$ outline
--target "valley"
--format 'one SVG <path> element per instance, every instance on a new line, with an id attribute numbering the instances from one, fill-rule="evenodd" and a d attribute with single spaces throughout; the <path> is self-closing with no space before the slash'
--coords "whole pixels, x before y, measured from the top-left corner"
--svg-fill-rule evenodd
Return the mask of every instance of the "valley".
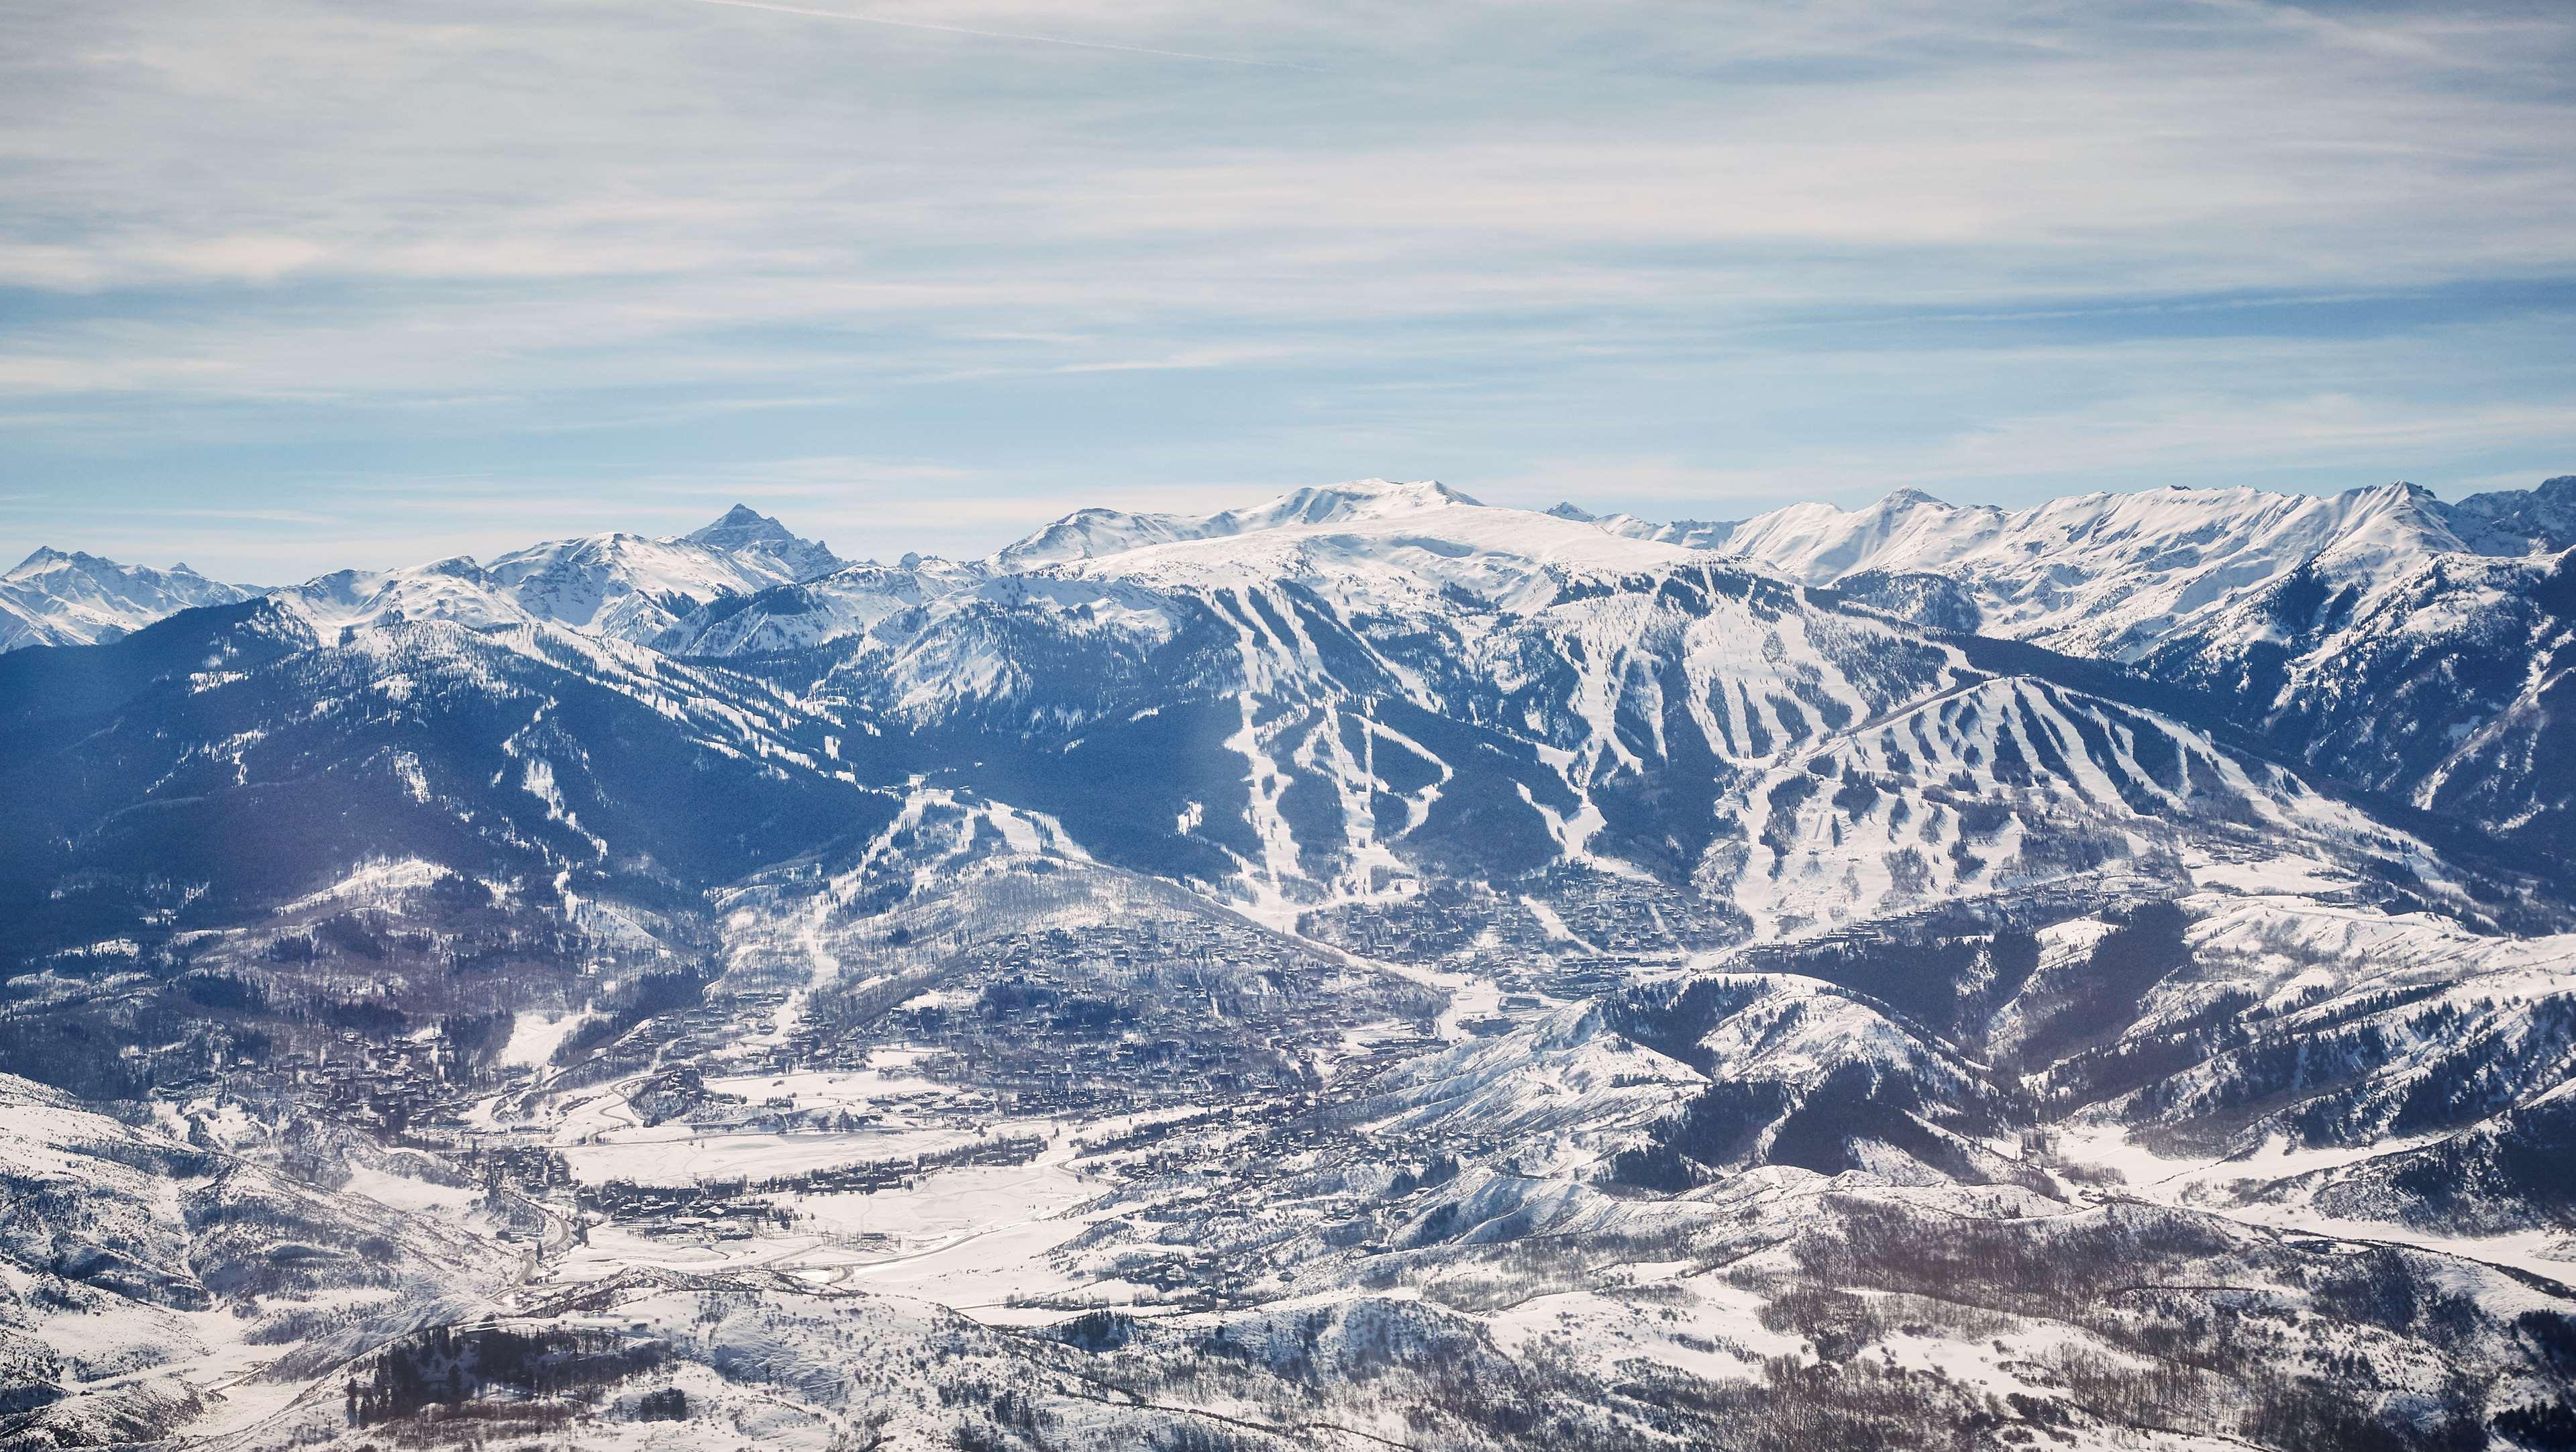
<path id="1" fill-rule="evenodd" d="M 122 635 L 1 652 L 0 1446 L 1061 1448 L 2532 1448 L 2576 1441 L 2576 895 L 2560 846 L 2574 786 L 2555 763 L 2571 603 L 2557 479 L 2525 499 L 2111 495 L 2006 516 L 1912 496 L 1716 527 L 1496 508 L 1439 485 L 1361 481 L 1205 517 L 1082 511 L 985 560 L 850 564 L 747 509 L 669 541 L 611 535 L 136 614 Z"/>

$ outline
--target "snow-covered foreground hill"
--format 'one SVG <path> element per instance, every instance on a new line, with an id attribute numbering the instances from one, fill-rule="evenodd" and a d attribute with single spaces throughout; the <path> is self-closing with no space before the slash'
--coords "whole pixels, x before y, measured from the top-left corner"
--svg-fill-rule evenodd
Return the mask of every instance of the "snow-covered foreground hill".
<path id="1" fill-rule="evenodd" d="M 2560 858 L 2564 488 L 2440 508 L 2400 489 L 2303 502 L 2220 494 L 2070 501 L 2014 516 L 1919 500 L 1687 528 L 1491 507 L 1438 485 L 1368 481 L 1199 518 L 1084 510 L 985 561 L 847 564 L 745 509 L 678 540 L 613 535 L 207 603 L 93 645 L 0 653 L 0 1447 L 1953 1448 L 2552 1448 L 2576 1444 L 2576 898 Z"/>

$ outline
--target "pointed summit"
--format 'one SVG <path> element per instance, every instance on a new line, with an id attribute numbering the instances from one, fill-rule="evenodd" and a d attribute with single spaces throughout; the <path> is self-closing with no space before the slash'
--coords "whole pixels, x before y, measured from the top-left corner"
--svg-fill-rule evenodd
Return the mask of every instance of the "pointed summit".
<path id="1" fill-rule="evenodd" d="M 122 564 L 83 552 L 40 547 L 0 578 L 0 653 L 32 645 L 87 645 L 115 639 L 178 611 L 199 606 L 236 603 L 257 593 L 247 588 L 210 580 L 181 565 L 167 572 Z"/>
<path id="2" fill-rule="evenodd" d="M 778 520 L 761 514 L 742 503 L 737 503 L 715 521 L 685 536 L 688 540 L 725 547 L 752 539 L 779 540 L 796 538 Z"/>
<path id="3" fill-rule="evenodd" d="M 801 582 L 841 568 L 843 564 L 822 542 L 803 540 L 777 520 L 738 503 L 715 521 L 683 537 L 691 542 L 733 554 L 762 557 L 774 562 Z"/>
<path id="4" fill-rule="evenodd" d="M 58 562 L 68 561 L 71 557 L 49 546 L 40 546 L 34 550 L 17 565 L 10 570 L 7 578 L 13 578 Z"/>
<path id="5" fill-rule="evenodd" d="M 1575 522 L 1587 523 L 1595 521 L 1598 517 L 1569 501 L 1562 501 L 1543 512 L 1551 516 Z"/>

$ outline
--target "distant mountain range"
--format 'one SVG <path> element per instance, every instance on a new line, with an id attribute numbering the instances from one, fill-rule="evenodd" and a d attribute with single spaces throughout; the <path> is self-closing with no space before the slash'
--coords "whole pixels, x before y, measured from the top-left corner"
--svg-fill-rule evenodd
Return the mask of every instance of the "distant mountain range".
<path id="1" fill-rule="evenodd" d="M 2072 653 L 2134 660 L 2262 585 L 2302 572 L 2386 581 L 2429 555 L 2554 556 L 2576 546 L 2576 476 L 2556 476 L 2530 491 L 2495 491 L 2447 504 L 2416 485 L 2394 484 L 2323 496 L 2175 489 L 2061 499 L 2020 511 L 1950 505 L 1910 488 L 1858 511 L 1805 503 L 1736 522 L 1658 523 L 1561 504 L 1546 513 L 1629 539 L 1674 544 L 1760 565 L 1806 585 L 1834 586 L 1940 617 L 1931 623 L 2037 641 Z M 282 590 L 327 611 L 477 610 L 497 619 L 513 613 L 641 642 L 669 626 L 656 602 L 723 608 L 728 599 L 878 564 L 855 565 L 739 504 L 709 526 L 668 540 L 614 533 L 535 545 L 480 566 L 461 557 L 383 573 L 342 571 Z M 1179 542 L 1229 539 L 1291 527 L 1386 519 L 1473 500 L 1443 485 L 1363 483 L 1300 490 L 1268 505 L 1201 517 L 1080 510 L 983 561 L 960 564 L 909 557 L 899 569 L 946 578 L 1008 574 Z M 204 580 L 183 564 L 166 572 L 41 548 L 10 572 L 0 596 L 12 628 L 0 647 L 99 643 L 181 610 L 271 592 Z M 854 596 L 868 593 L 864 575 L 846 583 Z M 467 605 L 458 592 L 501 597 Z"/>
<path id="2" fill-rule="evenodd" d="M 0 579 L 0 651 L 51 645 L 86 645 L 114 639 L 184 609 L 240 601 L 259 592 L 206 579 L 180 563 L 167 572 L 120 564 L 91 555 L 38 548 Z"/>
<path id="3" fill-rule="evenodd" d="M 2489 492 L 2452 505 L 2402 483 L 2323 496 L 2173 489 L 2063 499 L 2020 511 L 1952 506 L 1907 489 L 1860 511 L 1802 504 L 1734 524 L 1654 523 L 1561 505 L 1543 515 L 1485 506 L 1443 485 L 1372 482 L 1300 490 L 1267 505 L 1201 517 L 1083 509 L 984 560 L 851 564 L 742 505 L 689 536 L 657 540 L 618 532 L 535 545 L 483 564 L 461 558 L 379 573 L 347 571 L 267 592 L 40 549 L 6 578 L 11 646 L 103 642 L 183 609 L 271 595 L 318 632 L 396 621 L 451 620 L 475 629 L 538 621 L 687 658 L 762 658 L 857 641 L 939 600 L 942 621 L 1035 589 L 1073 604 L 1110 584 L 1193 593 L 1276 584 L 1317 589 L 1343 610 L 1399 608 L 1439 619 L 1460 601 L 1513 608 L 1569 570 L 1655 570 L 1694 557 L 1829 591 L 1834 601 L 1940 632 L 2024 641 L 2194 690 L 2314 772 L 2497 832 L 2568 846 L 2565 711 L 2567 550 L 2576 544 L 2576 475 L 2526 491 Z M 958 683 L 924 680 L 909 688 L 916 708 Z"/>
<path id="4" fill-rule="evenodd" d="M 981 561 L 849 562 L 744 507 L 676 539 L 610 534 L 260 591 L 42 550 L 9 576 L 0 738 L 0 1450 L 204 1437 L 242 1448 L 534 1442 L 1115 1448 L 2557 1447 L 2576 1427 L 2576 741 L 2576 476 L 2448 505 L 2404 484 L 2321 497 L 2169 489 L 1994 511 L 1903 492 L 1856 512 L 1808 504 L 1727 525 L 1491 507 L 1437 483 L 1348 482 L 1203 517 L 1084 509 Z"/>

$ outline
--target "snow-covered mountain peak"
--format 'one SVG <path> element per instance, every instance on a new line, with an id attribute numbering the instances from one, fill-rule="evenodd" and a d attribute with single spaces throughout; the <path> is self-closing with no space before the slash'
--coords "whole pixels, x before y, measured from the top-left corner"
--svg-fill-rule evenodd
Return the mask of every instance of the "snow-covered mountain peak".
<path id="1" fill-rule="evenodd" d="M 2494 491 L 2468 497 L 2448 511 L 2453 528 L 2476 549 L 2493 554 L 2556 554 L 2576 545 L 2576 474 L 2548 478 L 2535 489 Z"/>
<path id="2" fill-rule="evenodd" d="M 800 538 L 775 517 L 765 516 L 738 502 L 719 519 L 682 537 L 685 541 L 740 556 L 747 556 L 775 563 L 797 580 L 812 579 L 839 569 L 846 563 L 833 554 L 825 543 Z"/>
<path id="3" fill-rule="evenodd" d="M 50 567 L 59 562 L 77 558 L 47 546 L 39 546 L 1 578 L 16 580 Z"/>
<path id="4" fill-rule="evenodd" d="M 346 571 L 320 577 L 286 592 L 318 626 L 352 626 L 441 619 L 477 628 L 544 621 L 593 635 L 638 642 L 656 638 L 702 607 L 827 574 L 843 566 L 823 545 L 798 538 L 773 520 L 740 506 L 693 536 L 661 538 L 616 531 L 539 543 L 481 564 L 462 556 L 382 573 Z"/>
<path id="5" fill-rule="evenodd" d="M 732 543 L 747 537 L 774 537 L 787 535 L 784 527 L 775 519 L 758 513 L 745 504 L 738 502 L 716 520 L 685 536 L 693 541 L 712 543 Z"/>
<path id="6" fill-rule="evenodd" d="M 544 543 L 495 559 L 487 568 L 491 579 L 531 615 L 595 633 L 640 641 L 667 628 L 690 609 L 725 595 L 747 595 L 772 585 L 794 582 L 794 567 L 764 552 L 728 550 L 683 539 L 654 539 L 622 532 Z"/>
<path id="7" fill-rule="evenodd" d="M 1300 491 L 1258 507 L 1190 520 L 1130 516 L 1122 547 L 1038 560 L 1041 551 L 1007 552 L 996 563 L 1025 570 L 1041 565 L 1096 578 L 1117 577 L 1155 586 L 1226 589 L 1290 579 L 1328 587 L 1337 595 L 1366 594 L 1383 603 L 1409 595 L 1465 591 L 1473 597 L 1518 608 L 1554 594 L 1556 574 L 1625 574 L 1668 566 L 1693 553 L 1680 543 L 1622 535 L 1549 513 L 1484 504 L 1440 484 L 1363 483 Z M 1092 545 L 1106 542 L 1105 521 L 1076 516 L 1037 538 L 1052 546 L 1070 546 L 1078 529 Z"/>
<path id="8" fill-rule="evenodd" d="M 183 562 L 157 572 L 146 566 L 128 566 L 106 558 L 79 551 L 62 551 L 49 546 L 39 546 L 0 578 L 15 582 L 49 575 L 87 577 L 93 580 L 108 576 L 131 578 L 169 577 L 204 578 Z"/>
<path id="9" fill-rule="evenodd" d="M 25 646 L 90 644 L 112 640 L 181 609 L 236 602 L 255 593 L 245 588 L 210 580 L 181 564 L 166 571 L 124 564 L 83 552 L 38 547 L 0 579 L 0 652 Z"/>
<path id="10" fill-rule="evenodd" d="M 1481 507 L 1480 502 L 1439 482 L 1367 479 L 1298 489 L 1258 505 L 1201 516 L 1095 508 L 1073 512 L 996 554 L 994 564 L 1005 570 L 1023 570 L 1098 558 L 1151 546 L 1184 541 L 1223 539 L 1279 529 L 1399 518 L 1460 507 Z"/>
<path id="11" fill-rule="evenodd" d="M 1302 488 L 1247 513 L 1247 520 L 1274 520 L 1279 523 L 1317 523 L 1386 517 L 1392 515 L 1462 506 L 1480 507 L 1482 502 L 1435 480 L 1401 482 L 1374 478 L 1326 486 Z"/>
<path id="12" fill-rule="evenodd" d="M 1891 561 L 1951 559 L 1974 550 L 1994 536 L 2000 517 L 1995 511 L 1957 508 L 1913 491 L 1901 491 L 1860 509 L 1848 511 L 1826 503 L 1801 503 L 1744 521 L 1708 547 L 1757 561 L 1810 583 L 1829 584 L 1856 570 L 1889 568 Z"/>
<path id="13" fill-rule="evenodd" d="M 1857 510 L 1812 502 L 1788 506 L 1733 525 L 1657 524 L 1617 516 L 1592 520 L 1595 527 L 1622 536 L 1682 543 L 1751 561 L 1810 585 L 1835 586 L 1866 602 L 1913 615 L 1924 600 L 1938 601 L 1947 628 L 1981 628 L 2084 654 L 2135 657 L 2203 613 L 2299 569 L 2312 567 L 2330 576 L 2380 576 L 2434 556 L 2477 549 L 2452 527 L 2463 512 L 2402 481 L 2326 495 L 2280 494 L 2245 488 L 2202 490 L 2177 487 L 2064 497 L 2018 510 L 1957 505 L 1905 488 Z M 2481 528 L 2519 543 L 2521 522 L 2546 510 L 2545 499 L 2492 510 L 2515 524 Z"/>

